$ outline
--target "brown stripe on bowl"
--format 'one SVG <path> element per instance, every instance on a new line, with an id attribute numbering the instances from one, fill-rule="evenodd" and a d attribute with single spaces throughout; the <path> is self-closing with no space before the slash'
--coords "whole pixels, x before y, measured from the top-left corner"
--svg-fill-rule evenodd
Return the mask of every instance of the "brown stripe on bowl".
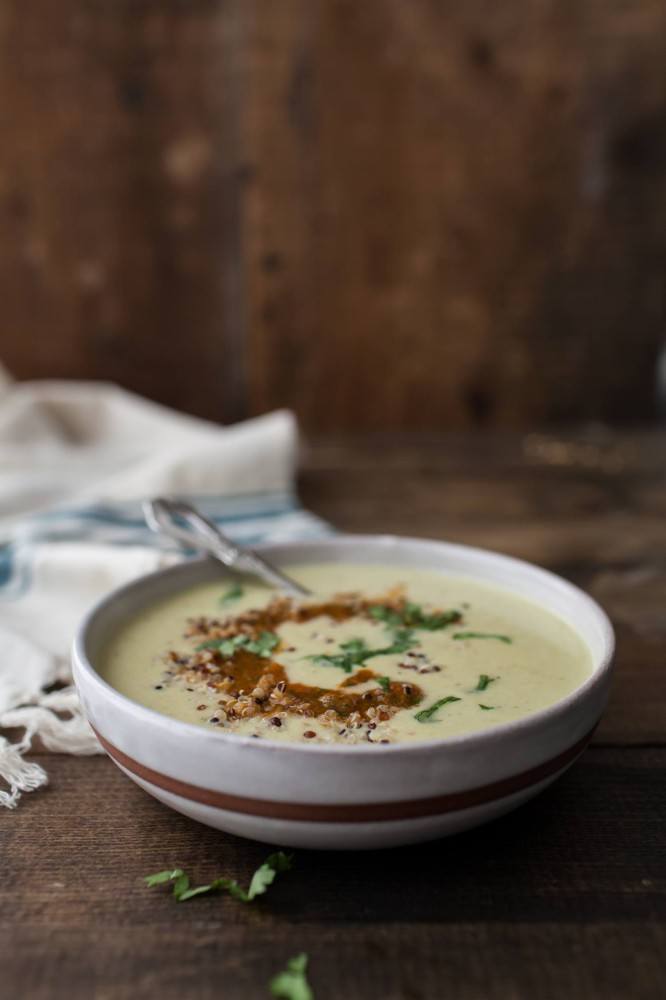
<path id="1" fill-rule="evenodd" d="M 467 809 L 501 799 L 523 790 L 556 774 L 568 766 L 583 752 L 593 733 L 594 728 L 580 740 L 554 757 L 521 773 L 475 788 L 428 798 L 392 802 L 331 804 L 288 802 L 259 799 L 231 794 L 190 784 L 152 769 L 135 760 L 116 747 L 95 729 L 96 736 L 108 754 L 121 766 L 143 780 L 167 792 L 198 803 L 227 811 L 276 819 L 306 822 L 335 823 L 357 823 L 402 820 L 436 816 Z"/>

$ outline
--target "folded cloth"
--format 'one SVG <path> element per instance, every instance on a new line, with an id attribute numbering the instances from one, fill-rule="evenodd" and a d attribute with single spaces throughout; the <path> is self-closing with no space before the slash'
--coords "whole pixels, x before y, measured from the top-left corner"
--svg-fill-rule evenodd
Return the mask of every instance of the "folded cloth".
<path id="1" fill-rule="evenodd" d="M 36 735 L 48 750 L 81 754 L 100 753 L 99 745 L 83 716 L 71 680 L 69 652 L 76 625 L 88 608 L 106 592 L 140 575 L 182 558 L 179 549 L 149 532 L 141 513 L 140 499 L 156 494 L 187 497 L 236 540 L 245 543 L 321 536 L 328 530 L 325 523 L 300 508 L 292 490 L 298 430 L 292 415 L 284 410 L 227 428 L 173 412 L 109 384 L 44 381 L 12 384 L 0 371 L 0 729 L 23 728 L 24 736 L 14 744 L 0 735 L 0 775 L 10 788 L 0 791 L 0 804 L 13 808 L 23 792 L 47 783 L 45 769 L 22 758 Z"/>

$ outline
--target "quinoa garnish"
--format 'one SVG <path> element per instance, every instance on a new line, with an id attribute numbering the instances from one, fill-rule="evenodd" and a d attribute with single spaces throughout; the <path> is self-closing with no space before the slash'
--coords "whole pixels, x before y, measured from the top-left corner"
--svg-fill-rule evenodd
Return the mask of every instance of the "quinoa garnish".
<path id="1" fill-rule="evenodd" d="M 442 667 L 429 665 L 426 655 L 408 647 L 413 634 L 408 620 L 419 608 L 408 602 L 401 588 L 394 588 L 379 600 L 370 600 L 352 592 L 318 602 L 297 602 L 283 595 L 275 597 L 267 606 L 242 611 L 225 617 L 195 617 L 188 622 L 185 638 L 195 645 L 192 652 L 169 651 L 166 656 L 175 681 L 185 682 L 187 691 L 204 690 L 213 694 L 219 709 L 209 722 L 229 727 L 248 719 L 264 720 L 278 729 L 289 715 L 313 720 L 355 740 L 357 731 L 367 726 L 366 738 L 379 724 L 389 721 L 398 711 L 419 705 L 425 694 L 417 684 L 404 684 L 374 672 L 366 663 L 371 656 L 393 651 L 392 646 L 372 650 L 359 639 L 342 644 L 340 654 L 320 657 L 324 667 L 341 667 L 346 673 L 333 688 L 290 681 L 286 666 L 274 657 L 282 653 L 298 653 L 298 646 L 284 644 L 276 628 L 287 622 L 303 624 L 325 616 L 331 628 L 350 620 L 384 621 L 398 648 L 406 657 L 398 667 L 419 672 L 439 671 Z M 328 645 L 336 642 L 327 631 L 310 633 Z M 305 739 L 314 739 L 318 734 L 310 729 L 302 733 Z M 208 706 L 203 702 L 196 711 L 204 711 Z M 430 624 L 421 627 L 444 627 Z"/>

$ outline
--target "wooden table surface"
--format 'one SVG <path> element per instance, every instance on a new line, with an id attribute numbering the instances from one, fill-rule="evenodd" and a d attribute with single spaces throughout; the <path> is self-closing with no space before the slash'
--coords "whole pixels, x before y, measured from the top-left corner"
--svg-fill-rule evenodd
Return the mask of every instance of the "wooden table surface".
<path id="1" fill-rule="evenodd" d="M 613 435 L 597 429 L 573 435 L 466 435 L 426 440 L 367 439 L 320 442 L 304 450 L 301 492 L 305 503 L 343 529 L 428 535 L 491 547 L 544 564 L 589 590 L 611 613 L 618 636 L 617 672 L 610 705 L 591 747 L 563 778 L 533 802 L 488 827 L 429 845 L 374 853 L 297 853 L 294 871 L 282 877 L 264 899 L 248 906 L 226 897 L 203 897 L 179 905 L 164 891 L 143 887 L 140 876 L 178 863 L 202 881 L 221 872 L 246 881 L 269 849 L 195 824 L 148 797 L 105 758 L 49 757 L 50 789 L 26 796 L 17 811 L 1 815 L 0 994 L 18 1000 L 49 998 L 217 998 L 251 1000 L 268 996 L 267 980 L 301 950 L 310 954 L 310 978 L 317 1000 L 370 1000 L 646 998 L 663 997 L 666 986 L 666 616 L 665 433 L 650 432 Z"/>

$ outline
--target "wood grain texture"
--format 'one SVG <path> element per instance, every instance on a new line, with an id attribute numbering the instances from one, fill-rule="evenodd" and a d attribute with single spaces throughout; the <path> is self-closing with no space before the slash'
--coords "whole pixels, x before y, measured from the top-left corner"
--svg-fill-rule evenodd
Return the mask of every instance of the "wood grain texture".
<path id="1" fill-rule="evenodd" d="M 0 946 L 4 988 L 28 1000 L 215 997 L 243 1000 L 268 996 L 265 983 L 292 953 L 308 950 L 317 1000 L 388 998 L 392 1000 L 435 1000 L 445 994 L 459 998 L 539 998 L 558 1000 L 568 993 L 579 997 L 655 1000 L 660 991 L 666 935 L 666 869 L 662 835 L 666 812 L 666 750 L 592 749 L 552 789 L 511 816 L 467 835 L 419 848 L 370 853 L 298 852 L 295 870 L 281 877 L 262 902 L 247 907 L 229 898 L 203 898 L 179 905 L 164 890 L 144 888 L 141 876 L 177 863 L 203 880 L 222 871 L 245 882 L 269 849 L 191 823 L 145 795 L 105 759 L 51 759 L 52 789 L 29 798 L 0 828 L 4 864 L 0 896 Z"/>
<path id="2" fill-rule="evenodd" d="M 287 401 L 312 428 L 422 429 L 465 424 L 521 424 L 579 416 L 645 416 L 654 410 L 652 370 L 663 326 L 661 288 L 666 249 L 664 238 L 666 167 L 664 153 L 666 10 L 658 3 L 521 3 L 368 2 L 291 0 L 275 5 L 257 4 L 252 47 L 264 54 L 249 95 L 253 106 L 247 143 L 257 164 L 271 163 L 248 192 L 250 280 L 250 396 L 254 410 Z"/>
<path id="3" fill-rule="evenodd" d="M 242 50 L 236 4 L 203 1 L 132 4 L 131 0 L 66 0 L 61 4 L 12 2 L 5 5 L 0 23 L 0 103 L 4 137 L 0 157 L 0 289 L 3 305 L 0 333 L 0 357 L 20 377 L 83 377 L 108 379 L 172 405 L 226 420 L 242 411 L 243 357 L 238 339 L 241 328 L 239 192 L 245 184 L 238 140 Z"/>
<path id="4" fill-rule="evenodd" d="M 653 373 L 663 335 L 666 210 L 666 7 L 658 0 L 530 4 L 476 0 L 464 5 L 436 0 L 207 0 L 134 3 L 129 0 L 6 1 L 0 23 L 0 297 L 0 357 L 20 377 L 102 377 L 204 416 L 227 420 L 281 405 L 292 406 L 309 429 L 437 429 L 454 426 L 531 424 L 585 418 L 618 420 L 651 417 L 656 411 Z"/>

